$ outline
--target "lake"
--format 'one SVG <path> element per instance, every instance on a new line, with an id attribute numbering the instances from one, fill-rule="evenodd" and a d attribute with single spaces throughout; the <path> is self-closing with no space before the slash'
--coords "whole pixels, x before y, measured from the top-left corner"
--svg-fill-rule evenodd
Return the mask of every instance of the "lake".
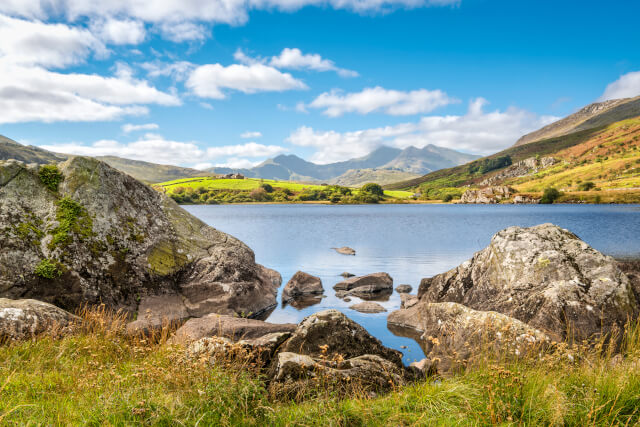
<path id="1" fill-rule="evenodd" d="M 279 289 L 279 305 L 267 320 L 275 323 L 288 322 L 297 323 L 309 314 L 329 308 L 338 309 L 363 326 L 386 345 L 403 352 L 405 364 L 420 359 L 424 356 L 417 343 L 408 338 L 394 336 L 386 327 L 387 314 L 400 307 L 400 297 L 395 291 L 387 301 L 379 301 L 389 312 L 377 314 L 363 314 L 347 308 L 361 300 L 355 296 L 348 303 L 334 296 L 333 285 L 342 279 L 339 275 L 345 271 L 358 275 L 384 271 L 394 278 L 394 285 L 410 284 L 416 293 L 420 280 L 448 270 L 458 265 L 488 245 L 493 234 L 509 226 L 530 226 L 550 222 L 570 230 L 598 250 L 618 258 L 640 258 L 640 205 L 321 205 L 211 205 L 183 206 L 190 212 L 208 224 L 240 239 L 254 250 L 257 262 L 281 272 L 284 284 L 299 270 L 322 278 L 326 296 L 317 304 L 307 307 L 281 306 Z M 356 256 L 340 255 L 330 248 L 348 246 L 358 251 Z"/>

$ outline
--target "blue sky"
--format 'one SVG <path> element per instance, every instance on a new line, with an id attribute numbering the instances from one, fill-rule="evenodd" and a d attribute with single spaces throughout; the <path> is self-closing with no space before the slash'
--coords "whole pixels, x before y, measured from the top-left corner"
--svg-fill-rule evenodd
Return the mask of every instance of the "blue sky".
<path id="1" fill-rule="evenodd" d="M 630 1 L 352 0 L 228 0 L 224 2 L 140 0 L 11 0 L 0 3 L 0 133 L 21 142 L 64 152 L 89 155 L 115 155 L 149 161 L 199 167 L 218 165 L 246 167 L 281 153 L 292 153 L 322 164 L 363 155 L 381 145 L 403 147 L 433 144 L 477 154 L 489 154 L 513 144 L 521 136 L 596 100 L 640 95 L 640 34 L 637 30 L 640 2 Z"/>

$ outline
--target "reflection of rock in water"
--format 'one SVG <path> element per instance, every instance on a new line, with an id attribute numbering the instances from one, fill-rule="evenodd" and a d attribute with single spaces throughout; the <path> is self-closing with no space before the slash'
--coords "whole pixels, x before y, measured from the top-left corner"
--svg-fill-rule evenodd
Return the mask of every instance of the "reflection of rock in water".
<path id="1" fill-rule="evenodd" d="M 299 310 L 303 309 L 319 303 L 322 301 L 323 296 L 314 295 L 310 296 L 305 296 L 294 299 L 282 304 L 285 308 L 287 304 Z"/>
<path id="2" fill-rule="evenodd" d="M 427 350 L 424 344 L 424 340 L 421 339 L 423 333 L 413 328 L 406 327 L 391 323 L 387 322 L 387 328 L 393 335 L 413 339 L 419 345 L 424 353 Z"/>
<path id="3" fill-rule="evenodd" d="M 368 301 L 388 301 L 393 291 L 391 290 L 386 290 L 381 292 L 373 293 L 362 293 L 350 292 L 350 295 L 355 296 L 363 300 Z"/>
<path id="4" fill-rule="evenodd" d="M 275 310 L 277 308 L 277 304 L 272 307 L 262 312 L 255 316 L 252 316 L 253 319 L 265 321 Z"/>

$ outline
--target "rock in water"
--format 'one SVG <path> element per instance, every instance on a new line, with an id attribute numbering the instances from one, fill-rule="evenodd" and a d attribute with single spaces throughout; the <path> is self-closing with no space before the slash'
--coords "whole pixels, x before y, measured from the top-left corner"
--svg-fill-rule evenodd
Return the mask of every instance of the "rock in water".
<path id="1" fill-rule="evenodd" d="M 422 348 L 428 361 L 426 370 L 445 372 L 464 366 L 468 358 L 483 345 L 489 345 L 498 352 L 515 356 L 524 355 L 529 349 L 539 349 L 541 345 L 548 342 L 549 338 L 543 333 L 514 318 L 493 311 L 477 311 L 456 303 L 449 302 L 441 303 L 430 303 L 420 302 L 410 308 L 394 311 L 387 318 L 389 329 L 397 335 L 406 336 L 416 339 Z"/>
<path id="2" fill-rule="evenodd" d="M 337 252 L 341 254 L 348 255 L 356 255 L 356 251 L 353 249 L 349 247 L 342 247 L 338 248 L 331 248 L 333 249 Z"/>
<path id="3" fill-rule="evenodd" d="M 351 305 L 349 308 L 357 311 L 363 313 L 379 313 L 387 311 L 383 306 L 377 303 L 369 301 L 365 301 L 367 302 L 362 302 L 357 304 Z"/>
<path id="4" fill-rule="evenodd" d="M 355 275 L 351 273 L 347 272 L 344 272 L 339 275 L 342 276 L 344 278 L 354 277 Z"/>
<path id="5" fill-rule="evenodd" d="M 0 298 L 0 342 L 20 340 L 32 338 L 48 332 L 56 332 L 65 333 L 71 331 L 72 324 L 79 320 L 77 317 L 53 305 L 32 299 L 11 300 L 11 299 Z"/>
<path id="6" fill-rule="evenodd" d="M 275 305 L 279 277 L 276 273 L 256 264 L 253 252 L 240 241 L 207 225 L 191 215 L 166 196 L 97 160 L 83 157 L 74 157 L 56 166 L 28 167 L 17 161 L 0 161 L 0 297 L 17 298 L 27 297 L 46 301 L 67 309 L 73 309 L 84 304 L 104 303 L 109 307 L 135 313 L 139 306 L 154 308 L 154 319 L 181 320 L 174 317 L 197 317 L 212 312 L 255 316 Z M 166 298 L 172 304 L 163 304 L 158 298 Z"/>
<path id="7" fill-rule="evenodd" d="M 531 228 L 511 227 L 501 231 L 494 235 L 489 246 L 455 269 L 428 279 L 423 279 L 420 285 L 418 295 L 422 302 L 457 302 L 477 310 L 495 311 L 517 319 L 549 334 L 556 340 L 572 337 L 580 340 L 611 331 L 616 326 L 623 326 L 626 321 L 637 317 L 639 308 L 628 278 L 622 273 L 613 259 L 598 252 L 569 231 L 551 224 L 543 224 Z"/>
<path id="8" fill-rule="evenodd" d="M 393 286 L 393 280 L 387 273 L 381 272 L 362 276 L 352 277 L 336 284 L 333 288 L 337 291 L 347 291 L 345 295 L 366 296 L 385 292 L 389 293 L 392 292 Z"/>
<path id="9" fill-rule="evenodd" d="M 410 293 L 413 289 L 411 285 L 406 284 L 402 284 L 400 285 L 399 285 L 395 288 L 396 292 L 401 293 Z"/>
<path id="10" fill-rule="evenodd" d="M 324 290 L 322 286 L 321 279 L 301 271 L 297 271 L 285 286 L 282 295 L 282 301 L 285 302 L 304 296 L 322 294 Z"/>

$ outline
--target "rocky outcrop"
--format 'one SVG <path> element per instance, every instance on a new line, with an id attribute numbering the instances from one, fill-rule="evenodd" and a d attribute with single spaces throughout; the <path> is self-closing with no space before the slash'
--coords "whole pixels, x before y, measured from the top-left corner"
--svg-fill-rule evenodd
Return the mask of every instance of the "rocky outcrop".
<path id="1" fill-rule="evenodd" d="M 541 157 L 539 158 L 531 157 L 518 162 L 502 170 L 488 178 L 480 182 L 478 186 L 492 186 L 501 184 L 507 179 L 521 177 L 534 174 L 546 168 L 558 163 L 559 161 L 552 157 Z"/>
<path id="2" fill-rule="evenodd" d="M 418 303 L 419 301 L 417 295 L 409 294 L 402 294 L 400 295 L 401 299 L 401 308 L 409 308 Z"/>
<path id="3" fill-rule="evenodd" d="M 0 298 L 0 343 L 19 340 L 30 339 L 46 333 L 64 334 L 72 331 L 73 325 L 79 321 L 79 318 L 53 305 L 32 299 L 15 300 Z"/>
<path id="4" fill-rule="evenodd" d="M 339 248 L 331 248 L 333 249 L 337 252 L 344 255 L 356 255 L 356 251 L 353 249 L 349 247 L 341 247 Z"/>
<path id="5" fill-rule="evenodd" d="M 348 308 L 363 313 L 379 313 L 387 311 L 383 306 L 377 303 L 369 301 L 365 301 L 357 304 L 352 305 Z"/>
<path id="6" fill-rule="evenodd" d="M 274 332 L 256 338 L 235 340 L 230 338 L 217 336 L 202 338 L 190 344 L 187 349 L 187 354 L 194 359 L 204 359 L 212 365 L 216 365 L 216 359 L 224 360 L 228 361 L 234 358 L 259 362 L 263 368 L 268 365 L 278 350 L 281 345 L 291 334 L 290 332 Z"/>
<path id="7" fill-rule="evenodd" d="M 421 281 L 418 294 L 421 302 L 458 302 L 472 309 L 494 311 L 510 316 L 546 333 L 556 340 L 571 338 L 582 340 L 610 332 L 614 327 L 622 327 L 629 318 L 636 318 L 639 310 L 637 301 L 628 278 L 618 267 L 613 259 L 598 252 L 569 231 L 550 224 L 543 224 L 531 228 L 511 227 L 497 233 L 491 240 L 490 245 L 456 268 L 445 273 Z"/>
<path id="8" fill-rule="evenodd" d="M 282 347 L 282 351 L 306 355 L 314 357 L 330 357 L 334 355 L 339 355 L 346 359 L 366 355 L 377 355 L 402 368 L 401 353 L 383 346 L 379 340 L 372 336 L 361 326 L 337 310 L 325 310 L 309 316 L 302 320 L 292 335 Z"/>
<path id="9" fill-rule="evenodd" d="M 320 278 L 298 270 L 285 286 L 282 295 L 282 301 L 287 302 L 305 296 L 322 294 L 324 290 L 322 284 L 322 282 Z"/>
<path id="10" fill-rule="evenodd" d="M 406 284 L 402 284 L 400 285 L 399 285 L 395 288 L 396 292 L 401 293 L 410 293 L 413 289 L 411 285 Z"/>
<path id="11" fill-rule="evenodd" d="M 66 309 L 73 309 L 84 304 L 104 303 L 110 308 L 123 309 L 133 314 L 140 309 L 152 311 L 147 326 L 163 321 L 177 321 L 214 312 L 232 315 L 256 316 L 275 306 L 279 275 L 255 263 L 254 253 L 240 241 L 205 224 L 188 213 L 162 194 L 97 160 L 83 157 L 74 157 L 56 166 L 28 166 L 16 161 L 0 162 L 0 297 L 40 299 Z M 149 313 L 140 313 L 140 319 Z"/>
<path id="12" fill-rule="evenodd" d="M 441 303 L 431 303 L 421 302 L 409 308 L 392 312 L 387 318 L 388 326 L 395 334 L 414 338 L 421 346 L 427 359 L 426 366 L 421 369 L 443 373 L 465 366 L 470 356 L 483 347 L 497 351 L 502 355 L 521 356 L 534 349 L 539 349 L 550 340 L 545 334 L 514 318 L 492 311 L 477 311 L 456 303 L 449 302 Z"/>
<path id="13" fill-rule="evenodd" d="M 501 201 L 509 199 L 515 192 L 515 190 L 506 186 L 497 186 L 493 187 L 490 187 L 478 189 L 477 190 L 469 189 L 464 192 L 460 200 L 460 203 L 467 204 L 491 204 L 500 203 Z"/>
<path id="14" fill-rule="evenodd" d="M 540 200 L 536 198 L 524 195 L 515 195 L 513 198 L 513 204 L 539 204 Z"/>
<path id="15" fill-rule="evenodd" d="M 338 283 L 333 288 L 337 291 L 343 291 L 340 295 L 341 298 L 348 295 L 363 296 L 365 297 L 382 293 L 391 293 L 393 289 L 393 280 L 387 273 L 382 272 L 361 276 L 354 276 Z"/>
<path id="16" fill-rule="evenodd" d="M 266 322 L 260 320 L 228 316 L 212 313 L 203 317 L 190 319 L 181 327 L 177 330 L 170 341 L 175 344 L 184 344 L 198 340 L 202 338 L 215 336 L 229 338 L 233 340 L 247 339 L 255 339 L 273 333 L 292 332 L 296 329 L 297 325 L 288 323 L 284 324 L 278 324 Z"/>

